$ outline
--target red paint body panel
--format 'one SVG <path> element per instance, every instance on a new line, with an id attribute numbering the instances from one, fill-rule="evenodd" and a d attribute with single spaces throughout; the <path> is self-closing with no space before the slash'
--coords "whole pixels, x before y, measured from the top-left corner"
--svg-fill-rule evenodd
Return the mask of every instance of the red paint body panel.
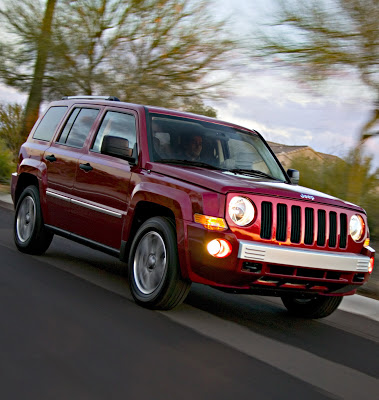
<path id="1" fill-rule="evenodd" d="M 128 210 L 128 205 L 130 201 L 129 186 L 131 175 L 130 167 L 128 161 L 120 160 L 116 163 L 113 157 L 100 154 L 89 154 L 81 157 L 76 166 L 76 178 L 72 193 L 72 199 L 95 206 L 100 205 L 111 212 L 108 214 L 76 204 L 71 204 L 71 210 L 72 218 L 70 222 L 71 231 L 76 234 L 101 243 L 114 248 L 120 248 L 123 221 Z M 93 167 L 92 171 L 86 172 L 78 167 L 81 164 L 85 164 L 88 163 Z M 112 214 L 120 214 L 120 216 Z"/>

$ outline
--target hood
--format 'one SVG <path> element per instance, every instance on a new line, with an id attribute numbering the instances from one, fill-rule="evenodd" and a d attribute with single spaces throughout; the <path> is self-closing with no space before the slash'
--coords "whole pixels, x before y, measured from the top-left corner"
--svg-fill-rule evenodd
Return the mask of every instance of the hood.
<path id="1" fill-rule="evenodd" d="M 192 184 L 223 194 L 232 193 L 246 193 L 278 198 L 285 198 L 293 200 L 298 200 L 306 202 L 324 204 L 351 209 L 365 213 L 361 207 L 326 194 L 306 187 L 268 180 L 263 179 L 259 177 L 252 177 L 244 175 L 231 173 L 227 171 L 213 170 L 188 166 L 179 166 L 156 163 L 148 163 L 147 168 L 153 172 L 165 175 Z"/>

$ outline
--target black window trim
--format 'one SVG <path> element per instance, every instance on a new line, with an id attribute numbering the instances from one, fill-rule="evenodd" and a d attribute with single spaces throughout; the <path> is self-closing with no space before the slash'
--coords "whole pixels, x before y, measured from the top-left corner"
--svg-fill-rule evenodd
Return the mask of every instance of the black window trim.
<path id="1" fill-rule="evenodd" d="M 104 108 L 95 132 L 89 145 L 89 152 L 96 154 L 103 154 L 99 151 L 97 151 L 92 148 L 95 142 L 100 129 L 105 117 L 108 112 L 116 112 L 133 116 L 135 120 L 136 136 L 136 142 L 138 147 L 138 114 L 136 110 L 127 108 L 121 108 L 108 106 Z"/>
<path id="2" fill-rule="evenodd" d="M 98 119 L 102 114 L 105 106 L 99 105 L 95 105 L 84 103 L 75 103 L 67 111 L 65 115 L 60 124 L 59 128 L 53 138 L 54 145 L 65 146 L 74 149 L 82 149 L 86 147 L 86 144 L 94 129 L 98 124 Z M 87 109 L 95 109 L 99 111 L 88 134 L 86 139 L 82 146 L 78 146 L 70 145 L 66 143 L 60 143 L 59 140 L 62 134 L 64 129 L 67 124 L 69 119 L 73 113 L 78 108 L 82 109 L 86 108 Z M 79 112 L 75 119 L 75 123 L 77 116 L 81 113 Z M 75 124 L 73 123 L 72 127 Z M 71 133 L 71 128 L 70 131 Z M 69 134 L 67 137 L 68 138 Z"/>

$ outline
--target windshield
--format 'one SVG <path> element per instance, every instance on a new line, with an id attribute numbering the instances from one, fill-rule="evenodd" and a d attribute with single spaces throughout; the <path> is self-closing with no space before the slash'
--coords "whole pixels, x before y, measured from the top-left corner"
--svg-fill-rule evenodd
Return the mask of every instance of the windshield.
<path id="1" fill-rule="evenodd" d="M 280 167 L 264 143 L 258 135 L 247 131 L 239 130 L 219 124 L 189 119 L 151 114 L 150 161 L 173 164 L 195 166 L 205 168 L 222 170 L 228 173 L 240 174 L 258 179 L 270 179 L 287 181 Z"/>

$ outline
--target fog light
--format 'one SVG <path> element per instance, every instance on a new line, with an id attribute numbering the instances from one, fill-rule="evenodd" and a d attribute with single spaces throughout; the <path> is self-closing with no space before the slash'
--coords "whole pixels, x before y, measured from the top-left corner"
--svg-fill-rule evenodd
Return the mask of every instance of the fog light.
<path id="1" fill-rule="evenodd" d="M 220 258 L 224 258 L 230 255 L 232 251 L 232 247 L 230 243 L 226 240 L 222 239 L 215 239 L 208 243 L 207 247 L 208 253 L 214 257 Z"/>
<path id="2" fill-rule="evenodd" d="M 370 274 L 372 273 L 374 265 L 374 257 L 371 257 L 370 259 L 368 271 Z"/>

